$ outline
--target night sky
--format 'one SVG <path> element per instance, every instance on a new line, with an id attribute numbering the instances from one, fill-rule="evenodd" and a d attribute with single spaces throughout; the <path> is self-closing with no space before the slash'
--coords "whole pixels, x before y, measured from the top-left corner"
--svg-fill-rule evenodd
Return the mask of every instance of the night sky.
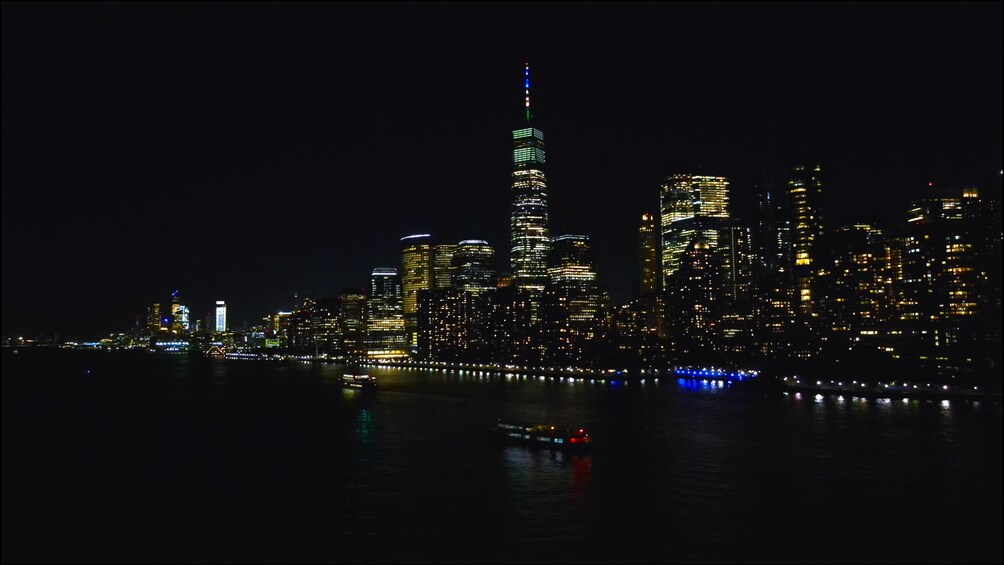
<path id="1" fill-rule="evenodd" d="M 372 267 L 399 266 L 399 237 L 426 232 L 486 239 L 498 249 L 501 269 L 508 270 L 511 129 L 521 126 L 523 63 L 530 62 L 536 124 L 546 133 L 552 234 L 583 233 L 592 236 L 601 281 L 619 304 L 628 300 L 637 271 L 637 222 L 642 211 L 657 211 L 659 179 L 674 172 L 695 171 L 730 176 L 737 215 L 748 215 L 750 178 L 763 172 L 783 180 L 785 168 L 801 160 L 824 166 L 827 226 L 866 219 L 888 227 L 902 222 L 908 202 L 933 181 L 943 188 L 974 184 L 999 197 L 1002 148 L 1002 3 L 864 3 L 366 4 L 171 3 L 60 4 L 4 3 L 2 9 L 2 330 L 5 335 L 99 336 L 128 329 L 151 302 L 163 302 L 178 288 L 200 320 L 218 298 L 228 301 L 232 326 L 292 306 L 294 293 L 328 296 L 366 285 Z"/>

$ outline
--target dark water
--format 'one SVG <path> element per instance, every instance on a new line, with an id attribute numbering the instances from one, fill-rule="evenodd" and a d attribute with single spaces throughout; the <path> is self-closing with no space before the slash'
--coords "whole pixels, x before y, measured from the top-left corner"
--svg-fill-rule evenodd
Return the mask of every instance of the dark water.
<path id="1" fill-rule="evenodd" d="M 340 366 L 162 357 L 145 354 L 23 350 L 18 356 L 3 352 L 3 561 L 456 562 L 961 562 L 1002 560 L 1002 413 L 1000 404 L 966 401 L 890 401 L 766 395 L 728 389 L 688 388 L 673 380 L 645 386 L 523 380 L 466 372 L 371 370 L 381 385 L 374 395 L 339 388 Z M 486 428 L 499 417 L 588 426 L 597 444 L 591 455 L 578 456 L 495 447 L 486 442 Z"/>

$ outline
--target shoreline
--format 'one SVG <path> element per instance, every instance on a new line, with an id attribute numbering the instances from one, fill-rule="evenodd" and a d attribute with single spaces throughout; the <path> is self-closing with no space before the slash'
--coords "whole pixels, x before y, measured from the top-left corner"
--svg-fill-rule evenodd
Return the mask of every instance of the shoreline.
<path id="1" fill-rule="evenodd" d="M 521 378 L 588 380 L 617 384 L 657 384 L 661 380 L 675 379 L 680 382 L 693 382 L 695 386 L 724 387 L 753 392 L 792 394 L 818 394 L 839 397 L 879 399 L 962 400 L 1002 402 L 1002 391 L 937 384 L 858 383 L 844 384 L 801 382 L 798 378 L 761 375 L 758 371 L 729 371 L 722 369 L 701 369 L 689 366 L 680 366 L 663 369 L 640 370 L 640 375 L 624 369 L 593 369 L 561 367 L 525 366 L 509 364 L 424 361 L 396 361 L 331 359 L 309 355 L 245 353 L 227 353 L 222 355 L 210 355 L 209 358 L 232 360 L 277 361 L 291 361 L 352 366 L 490 373 Z M 180 352 L 163 352 L 169 356 L 185 355 Z M 75 351 L 94 351 L 98 349 L 73 349 Z"/>

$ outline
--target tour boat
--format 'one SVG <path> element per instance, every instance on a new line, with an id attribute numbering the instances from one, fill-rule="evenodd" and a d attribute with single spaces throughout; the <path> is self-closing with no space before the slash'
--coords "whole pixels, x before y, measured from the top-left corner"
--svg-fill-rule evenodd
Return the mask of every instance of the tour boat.
<path id="1" fill-rule="evenodd" d="M 345 374 L 342 377 L 342 382 L 343 386 L 349 388 L 372 389 L 376 387 L 376 378 L 369 375 L 363 374 L 359 375 Z"/>
<path id="2" fill-rule="evenodd" d="M 590 437 L 583 427 L 573 428 L 560 428 L 556 426 L 547 424 L 530 424 L 501 420 L 488 432 L 491 440 L 499 443 L 521 445 L 532 447 L 542 447 L 552 449 L 585 451 L 593 444 Z"/>

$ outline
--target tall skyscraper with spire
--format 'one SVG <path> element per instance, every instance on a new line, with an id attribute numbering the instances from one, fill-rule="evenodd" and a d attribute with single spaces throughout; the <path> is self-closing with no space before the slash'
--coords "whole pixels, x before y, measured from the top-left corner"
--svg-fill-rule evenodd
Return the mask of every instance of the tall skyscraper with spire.
<path id="1" fill-rule="evenodd" d="M 520 288 L 538 292 L 543 290 L 548 281 L 547 258 L 550 247 L 550 239 L 548 222 L 547 185 L 543 168 L 545 161 L 544 138 L 543 133 L 531 125 L 529 64 L 524 68 L 525 115 L 526 123 L 524 127 L 513 131 L 513 171 L 512 175 L 513 205 L 511 220 L 511 268 L 514 284 Z"/>

